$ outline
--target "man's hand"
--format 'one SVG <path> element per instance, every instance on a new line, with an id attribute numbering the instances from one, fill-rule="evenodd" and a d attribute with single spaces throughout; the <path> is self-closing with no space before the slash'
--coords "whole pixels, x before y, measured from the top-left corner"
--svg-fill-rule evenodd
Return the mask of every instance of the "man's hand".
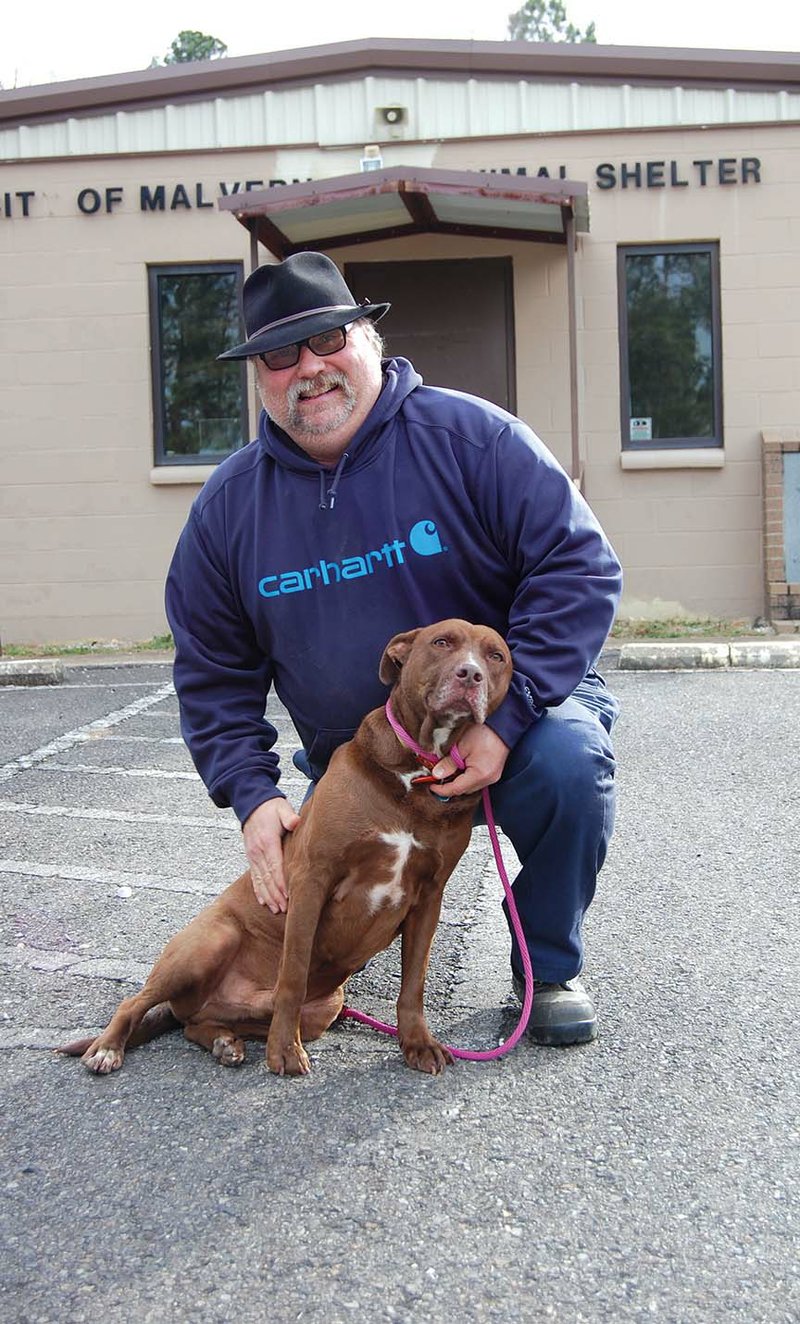
<path id="1" fill-rule="evenodd" d="M 275 797 L 259 805 L 244 822 L 242 830 L 245 849 L 250 868 L 253 887 L 259 904 L 266 905 L 273 914 L 287 911 L 287 892 L 283 868 L 282 840 L 285 833 L 294 829 L 299 821 L 299 816 L 283 797 Z"/>
<path id="2" fill-rule="evenodd" d="M 448 797 L 462 795 L 482 789 L 497 782 L 502 775 L 510 749 L 492 729 L 484 725 L 469 727 L 457 746 L 466 766 L 465 770 L 438 790 L 434 785 L 430 788 L 432 794 Z M 452 756 L 446 755 L 432 770 L 434 776 L 441 780 L 449 777 L 458 770 Z"/>

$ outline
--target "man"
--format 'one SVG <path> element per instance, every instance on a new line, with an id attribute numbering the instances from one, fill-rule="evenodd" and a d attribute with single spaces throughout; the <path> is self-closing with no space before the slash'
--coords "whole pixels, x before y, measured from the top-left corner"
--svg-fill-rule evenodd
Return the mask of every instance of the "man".
<path id="1" fill-rule="evenodd" d="M 383 358 L 376 322 L 390 305 L 357 303 L 335 265 L 322 254 L 302 253 L 255 270 L 243 288 L 246 341 L 218 357 L 252 360 L 263 406 L 258 439 L 220 464 L 195 501 L 168 575 L 167 608 L 176 643 L 175 679 L 185 740 L 214 803 L 236 810 L 257 898 L 276 912 L 287 907 L 280 843 L 299 819 L 278 788 L 276 733 L 263 714 L 271 684 L 288 708 L 304 748 L 295 761 L 316 781 L 335 747 L 350 737 L 365 713 L 386 699 L 376 671 L 386 640 L 401 631 L 451 616 L 490 624 L 508 640 L 516 670 L 507 699 L 485 726 L 474 728 L 460 746 L 467 768 L 446 785 L 450 797 L 491 785 L 494 813 L 522 862 L 514 888 L 537 983 L 529 1034 L 540 1043 L 582 1043 L 596 1036 L 596 1012 L 578 977 L 584 960 L 581 927 L 612 832 L 614 762 L 609 736 L 617 706 L 592 668 L 612 622 L 620 586 L 620 566 L 590 510 L 548 450 L 522 421 L 481 399 L 424 385 L 408 361 Z M 512 975 L 518 996 L 524 994 L 521 957 L 512 940 Z M 442 780 L 457 772 L 449 756 L 435 770 Z"/>

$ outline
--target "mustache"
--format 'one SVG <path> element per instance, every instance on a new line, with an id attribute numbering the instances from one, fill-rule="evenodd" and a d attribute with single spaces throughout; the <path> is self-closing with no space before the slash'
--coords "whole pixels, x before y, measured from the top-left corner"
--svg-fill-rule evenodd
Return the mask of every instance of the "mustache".
<path id="1" fill-rule="evenodd" d="M 339 370 L 324 370 L 311 379 L 306 379 L 293 383 L 287 391 L 287 402 L 290 407 L 294 406 L 298 400 L 312 396 L 340 386 L 348 395 L 351 390 L 350 382 L 346 374 Z"/>

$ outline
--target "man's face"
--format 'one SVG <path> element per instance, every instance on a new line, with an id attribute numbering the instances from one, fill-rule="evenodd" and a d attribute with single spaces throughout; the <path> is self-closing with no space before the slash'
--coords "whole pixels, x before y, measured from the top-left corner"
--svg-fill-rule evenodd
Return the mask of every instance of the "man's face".
<path id="1" fill-rule="evenodd" d="M 361 323 L 348 327 L 346 345 L 334 354 L 319 357 L 303 345 L 298 363 L 289 368 L 272 371 L 257 357 L 254 362 L 262 405 L 272 420 L 288 434 L 296 444 L 323 465 L 335 464 L 377 401 L 382 385 L 381 364 L 379 352 Z"/>

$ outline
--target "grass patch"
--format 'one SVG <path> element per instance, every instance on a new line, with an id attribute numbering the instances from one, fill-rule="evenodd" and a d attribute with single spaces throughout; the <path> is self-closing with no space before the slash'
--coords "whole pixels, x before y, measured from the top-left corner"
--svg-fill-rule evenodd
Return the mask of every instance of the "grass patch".
<path id="1" fill-rule="evenodd" d="M 48 643 L 31 644 L 21 643 L 4 644 L 0 650 L 2 657 L 10 659 L 22 659 L 48 657 L 87 656 L 93 655 L 108 656 L 123 653 L 164 652 L 171 654 L 174 650 L 174 641 L 170 633 L 154 636 L 150 640 L 138 641 L 122 641 L 114 640 L 81 642 L 68 644 Z"/>
<path id="2" fill-rule="evenodd" d="M 132 645 L 131 651 L 137 652 L 150 651 L 174 651 L 174 641 L 171 633 L 166 633 L 168 634 L 153 636 L 149 641 L 137 642 Z"/>
<path id="3" fill-rule="evenodd" d="M 768 628 L 756 627 L 748 620 L 739 619 L 735 620 L 711 617 L 685 618 L 652 619 L 618 619 L 612 628 L 611 637 L 619 639 L 678 639 L 695 638 L 699 639 L 724 638 L 758 635 L 770 632 Z"/>

